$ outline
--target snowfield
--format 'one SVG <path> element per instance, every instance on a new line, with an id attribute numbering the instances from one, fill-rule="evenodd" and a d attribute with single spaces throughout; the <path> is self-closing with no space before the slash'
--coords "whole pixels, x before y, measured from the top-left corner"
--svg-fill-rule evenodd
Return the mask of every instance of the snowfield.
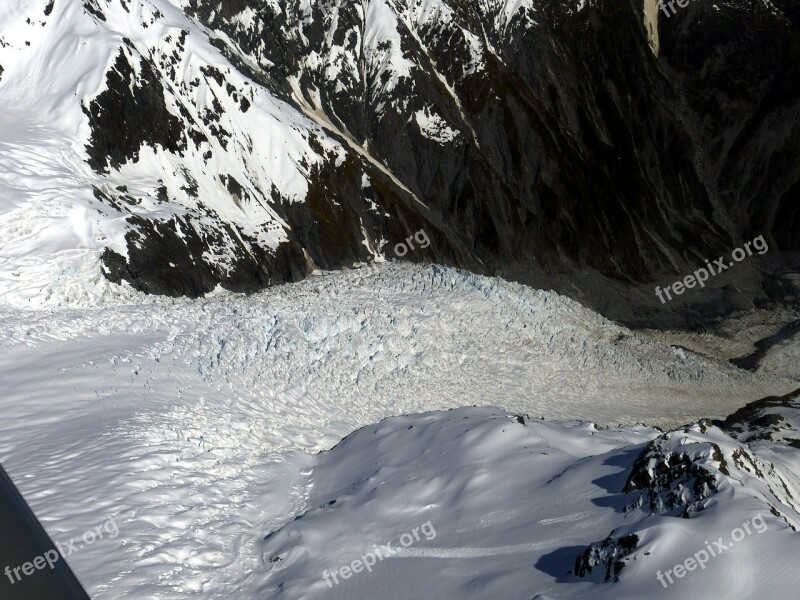
<path id="1" fill-rule="evenodd" d="M 622 590 L 661 591 L 652 565 L 665 571 L 696 546 L 696 535 L 722 535 L 760 510 L 770 527 L 739 553 L 726 554 L 684 585 L 716 585 L 751 554 L 773 571 L 781 564 L 764 548 L 786 553 L 793 542 L 786 523 L 800 523 L 793 511 L 798 471 L 775 461 L 780 472 L 759 492 L 729 481 L 708 497 L 702 530 L 670 516 L 632 518 L 620 508 L 634 500 L 621 491 L 637 455 L 660 431 L 635 423 L 673 427 L 705 417 L 724 417 L 754 399 L 790 392 L 797 382 L 753 373 L 639 336 L 560 295 L 441 267 L 387 263 L 313 278 L 248 296 L 221 293 L 196 301 L 146 297 L 109 284 L 99 301 L 62 297 L 59 307 L 27 311 L 7 304 L 0 309 L 1 460 L 55 541 L 76 538 L 113 517 L 120 535 L 93 543 L 68 558 L 92 598 L 532 598 L 567 598 L 615 590 L 566 574 L 583 550 L 622 526 L 641 532 L 649 556 L 635 549 L 636 565 L 622 574 Z M 351 563 L 375 544 L 385 544 L 429 521 L 438 534 L 329 589 L 321 574 Z M 713 427 L 705 434 L 694 428 L 697 445 L 715 443 L 732 457 L 738 443 Z M 777 591 L 791 574 L 772 576 Z M 776 500 L 777 480 L 789 490 Z M 786 521 L 769 513 L 774 505 Z"/>
<path id="2" fill-rule="evenodd" d="M 728 143 L 727 133 L 698 112 L 707 141 L 693 140 L 681 88 L 659 64 L 637 57 L 637 40 L 660 48 L 650 0 L 644 21 L 606 46 L 605 23 L 625 23 L 634 4 L 607 15 L 583 0 L 567 3 L 583 21 L 538 0 L 409 0 L 246 2 L 207 0 L 1 0 L 0 19 L 0 460 L 55 542 L 72 547 L 68 562 L 93 599 L 470 600 L 713 598 L 796 599 L 800 573 L 794 566 L 800 523 L 800 329 L 797 308 L 742 310 L 708 331 L 631 331 L 561 295 L 429 263 L 440 262 L 513 274 L 536 266 L 548 255 L 635 279 L 702 254 L 686 245 L 708 239 L 711 248 L 730 237 L 715 187 L 745 190 L 730 196 L 730 215 L 747 214 L 769 227 L 794 215 L 779 189 L 792 190 L 792 173 L 762 194 L 764 175 L 742 165 L 787 165 L 794 148 L 769 133 L 773 103 L 752 80 L 752 110 L 730 102 L 752 131 L 733 145 L 757 150 L 717 174 L 691 162 Z M 420 230 L 430 239 L 405 265 L 390 261 L 395 244 Z M 792 49 L 795 39 L 761 14 L 761 30 Z M 716 57 L 707 62 L 709 81 L 729 79 Z M 617 165 L 631 165 L 637 181 L 618 183 Z M 0 565 L 0 600 L 16 600 Z M 568 279 L 569 289 L 584 293 L 596 284 Z M 709 56 L 728 55 L 708 40 Z M 781 225 L 783 245 L 796 238 Z M 646 123 L 626 131 L 622 119 Z M 641 80 L 639 92 L 618 86 Z"/>

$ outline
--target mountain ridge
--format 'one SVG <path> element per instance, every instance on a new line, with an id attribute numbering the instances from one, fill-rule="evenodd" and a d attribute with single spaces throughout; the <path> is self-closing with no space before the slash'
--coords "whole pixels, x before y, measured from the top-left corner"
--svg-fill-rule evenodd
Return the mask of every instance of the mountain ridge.
<path id="1" fill-rule="evenodd" d="M 584 271 L 623 289 L 684 271 L 754 235 L 764 233 L 775 253 L 797 250 L 800 232 L 796 211 L 800 170 L 787 164 L 800 138 L 778 129 L 800 110 L 800 91 L 791 82 L 792 60 L 800 51 L 795 10 L 785 1 L 752 11 L 748 2 L 726 0 L 721 20 L 695 4 L 668 20 L 660 12 L 655 30 L 646 3 L 605 1 L 575 3 L 438 0 L 342 2 L 98 0 L 72 4 L 41 1 L 7 11 L 3 30 L 17 23 L 23 32 L 3 36 L 0 63 L 6 67 L 0 90 L 9 104 L 22 105 L 28 94 L 57 86 L 68 105 L 40 111 L 89 167 L 79 175 L 92 182 L 70 201 L 102 214 L 93 225 L 100 234 L 89 245 L 106 278 L 150 293 L 199 296 L 219 286 L 242 292 L 303 278 L 315 268 L 336 269 L 397 257 L 392 248 L 422 228 L 432 244 L 411 250 L 405 260 L 435 262 L 531 283 L 542 282 L 587 301 L 597 288 Z M 772 32 L 774 67 L 764 58 L 765 36 L 745 35 L 747 47 L 716 61 L 715 54 L 730 48 L 732 31 Z M 769 187 L 761 183 L 763 167 L 785 169 Z M 735 68 L 742 72 L 735 88 L 725 80 Z M 76 52 L 78 69 L 67 67 L 70 51 Z"/>

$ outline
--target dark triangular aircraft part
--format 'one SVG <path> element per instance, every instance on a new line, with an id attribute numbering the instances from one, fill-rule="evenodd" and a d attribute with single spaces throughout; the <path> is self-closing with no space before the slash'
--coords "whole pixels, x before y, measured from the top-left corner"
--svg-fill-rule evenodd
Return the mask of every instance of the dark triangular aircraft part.
<path id="1" fill-rule="evenodd" d="M 0 465 L 0 600 L 89 600 L 89 597 L 48 535 L 3 468 Z"/>

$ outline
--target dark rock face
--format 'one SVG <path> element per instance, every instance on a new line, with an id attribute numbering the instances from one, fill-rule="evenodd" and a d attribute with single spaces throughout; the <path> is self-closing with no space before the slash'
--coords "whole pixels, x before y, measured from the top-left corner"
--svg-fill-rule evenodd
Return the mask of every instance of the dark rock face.
<path id="1" fill-rule="evenodd" d="M 420 14 L 414 2 L 369 3 L 310 2 L 307 10 L 292 2 L 191 0 L 187 12 L 213 31 L 226 34 L 213 42 L 241 73 L 299 111 L 312 114 L 328 136 L 342 144 L 343 161 L 329 156 L 309 169 L 306 202 L 291 202 L 273 190 L 257 190 L 286 224 L 292 240 L 320 267 L 333 269 L 369 260 L 382 239 L 384 255 L 414 231 L 424 227 L 433 242 L 405 259 L 435 261 L 531 282 L 540 275 L 570 270 L 580 290 L 580 272 L 588 268 L 608 279 L 634 284 L 689 273 L 707 258 L 726 254 L 743 241 L 763 234 L 774 252 L 800 248 L 800 76 L 800 14 L 791 0 L 773 1 L 774 9 L 741 0 L 724 0 L 719 9 L 697 2 L 668 20 L 658 11 L 658 52 L 650 45 L 641 2 L 598 0 L 577 11 L 574 3 L 540 0 L 503 19 L 499 5 L 471 0 L 444 0 L 434 16 Z M 97 171 L 135 160 L 137 149 L 146 144 L 180 155 L 189 142 L 201 146 L 204 130 L 227 147 L 237 135 L 218 122 L 222 108 L 217 102 L 199 125 L 189 110 L 176 117 L 165 107 L 159 75 L 170 71 L 169 57 L 155 69 L 145 60 L 136 82 L 122 53 L 109 76 L 109 88 L 87 108 L 92 128 L 91 163 Z M 162 253 L 195 272 L 182 279 L 168 278 L 157 285 L 142 268 L 135 278 L 119 267 L 110 270 L 143 290 L 181 294 L 207 288 L 219 276 L 183 241 L 166 242 L 165 234 L 141 234 L 142 253 Z M 249 289 L 306 271 L 306 256 L 296 248 L 281 261 L 262 252 L 269 277 L 248 266 L 233 278 Z M 380 38 L 374 20 L 380 5 L 391 14 L 397 35 Z M 233 198 L 258 183 L 224 179 Z M 222 86 L 227 75 L 204 69 L 204 76 Z M 247 115 L 251 103 L 242 92 L 237 109 Z"/>
<path id="2" fill-rule="evenodd" d="M 800 447 L 800 429 L 798 425 L 796 415 L 800 405 L 800 389 L 784 396 L 776 397 L 768 397 L 751 403 L 731 414 L 719 426 L 735 439 L 748 443 L 759 441 L 782 443 L 794 447 Z"/>
<path id="3" fill-rule="evenodd" d="M 136 162 L 140 148 L 145 145 L 159 146 L 171 152 L 180 153 L 186 143 L 181 120 L 169 112 L 166 106 L 163 86 L 148 61 L 141 61 L 141 73 L 137 79 L 134 75 L 129 59 L 121 49 L 113 68 L 107 74 L 107 90 L 100 94 L 84 112 L 88 115 L 93 137 L 86 149 L 90 156 L 89 165 L 97 171 L 104 171 L 110 166 L 115 169 L 129 161 Z"/>
<path id="4" fill-rule="evenodd" d="M 143 292 L 161 295 L 199 297 L 211 291 L 219 284 L 229 290 L 239 292 L 252 292 L 271 285 L 301 280 L 311 272 L 311 266 L 298 245 L 292 242 L 282 243 L 273 254 L 251 240 L 243 239 L 228 226 L 217 232 L 198 225 L 189 218 L 174 218 L 168 221 L 151 221 L 135 216 L 128 219 L 136 228 L 127 234 L 129 257 L 126 259 L 107 247 L 102 258 L 108 279 L 116 283 L 127 282 Z M 232 253 L 235 258 L 228 269 L 220 269 L 215 262 L 206 260 L 204 255 L 209 249 Z M 178 248 L 186 251 L 174 252 Z"/>
<path id="5" fill-rule="evenodd" d="M 580 555 L 576 558 L 574 572 L 577 577 L 587 577 L 597 570 L 602 569 L 604 576 L 603 581 L 619 581 L 619 577 L 628 560 L 628 556 L 634 551 L 639 541 L 639 537 L 635 533 L 615 538 L 611 535 L 601 542 L 593 543 Z"/>
<path id="6" fill-rule="evenodd" d="M 703 510 L 706 500 L 718 490 L 717 476 L 706 464 L 706 453 L 721 463 L 719 471 L 727 475 L 725 459 L 719 447 L 715 444 L 697 444 L 698 448 L 693 448 L 691 453 L 675 452 L 669 448 L 669 437 L 678 433 L 666 433 L 647 445 L 635 462 L 623 491 L 627 493 L 638 492 L 634 502 L 626 507 L 626 513 L 638 508 L 652 514 L 671 513 L 687 519 L 692 513 Z"/>
<path id="7" fill-rule="evenodd" d="M 711 191 L 728 210 L 732 218 L 745 225 L 745 237 L 765 232 L 779 249 L 796 249 L 800 243 L 800 165 L 796 159 L 800 150 L 800 122 L 798 108 L 800 93 L 800 7 L 790 0 L 778 0 L 770 5 L 760 2 L 728 1 L 716 7 L 700 3 L 681 15 L 662 32 L 661 43 L 663 55 L 662 65 L 677 89 L 683 92 L 685 109 L 681 112 L 696 143 L 702 151 L 701 169 Z"/>

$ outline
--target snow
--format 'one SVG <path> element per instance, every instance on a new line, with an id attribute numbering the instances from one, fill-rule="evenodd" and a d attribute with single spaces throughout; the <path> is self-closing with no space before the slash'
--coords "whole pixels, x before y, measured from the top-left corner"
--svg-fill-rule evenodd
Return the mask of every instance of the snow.
<path id="1" fill-rule="evenodd" d="M 104 207 L 104 214 L 99 212 L 88 181 L 88 167 L 75 153 L 73 146 L 56 132 L 30 121 L 18 113 L 9 111 L 0 114 L 0 240 L 0 302 L 24 306 L 48 304 L 55 293 L 59 299 L 73 295 L 84 297 L 85 303 L 102 294 L 107 285 L 101 273 L 98 258 L 103 248 L 110 247 L 124 254 L 126 249 L 123 237 L 125 228 L 122 216 L 109 207 Z"/>
<path id="2" fill-rule="evenodd" d="M 309 280 L 242 297 L 218 289 L 199 301 L 149 297 L 106 281 L 98 258 L 106 246 L 124 255 L 131 214 L 164 219 L 208 210 L 271 248 L 287 237 L 286 227 L 255 189 L 275 189 L 287 203 L 304 200 L 309 169 L 325 157 L 345 158 L 330 131 L 404 190 L 404 183 L 322 112 L 318 90 L 300 90 L 297 74 L 288 78 L 303 114 L 236 72 L 199 26 L 181 12 L 187 0 L 98 0 L 108 20 L 96 20 L 80 3 L 56 0 L 52 16 L 44 18 L 46 0 L 4 2 L 0 8 L 0 99 L 0 410 L 0 459 L 55 540 L 69 540 L 113 517 L 120 534 L 83 548 L 68 560 L 93 598 L 520 598 L 650 598 L 662 593 L 706 598 L 731 585 L 740 598 L 789 598 L 799 581 L 785 558 L 795 554 L 800 463 L 795 454 L 798 407 L 785 400 L 759 410 L 771 430 L 723 429 L 705 422 L 664 435 L 653 427 L 673 428 L 708 417 L 722 418 L 754 399 L 785 394 L 798 386 L 796 336 L 774 344 L 752 374 L 724 361 L 753 347 L 729 332 L 742 329 L 757 340 L 796 319 L 796 314 L 735 316 L 712 335 L 630 331 L 555 293 L 436 266 L 386 262 L 339 273 L 316 272 Z M 119 168 L 97 175 L 85 163 L 89 129 L 84 107 L 106 88 L 106 73 L 122 48 L 137 71 L 148 56 L 166 84 L 164 103 L 174 115 L 185 109 L 208 137 L 178 156 L 148 146 Z M 363 28 L 347 32 L 363 53 L 378 102 L 413 72 L 399 28 L 407 26 L 422 51 L 436 26 L 460 31 L 470 59 L 464 75 L 481 70 L 483 41 L 460 25 L 441 0 L 372 0 L 364 5 Z M 663 592 L 655 576 L 756 515 L 763 515 L 768 528 Z M 602 584 L 602 568 L 581 579 L 567 572 L 591 543 L 604 558 L 603 540 L 633 534 L 639 538 L 619 583 Z M 323 54 L 309 54 L 302 64 L 344 84 L 358 81 L 358 59 L 333 42 L 339 17 L 337 2 L 324 23 L 329 38 Z M 689 462 L 708 478 L 680 479 L 622 494 L 636 459 L 651 441 L 648 474 Z M 481 0 L 480 10 L 501 36 L 533 19 L 534 0 Z M 390 541 L 399 551 L 374 568 L 329 588 L 322 577 Z M 413 116 L 425 136 L 445 144 L 458 134 L 426 106 Z M 121 185 L 139 202 L 119 210 L 94 198 L 94 187 L 111 196 Z M 215 123 L 232 134 L 226 148 L 203 121 L 217 101 L 222 108 Z M 400 537 L 427 522 L 437 533 L 401 549 Z M 219 175 L 232 176 L 247 188 L 245 199 L 230 196 Z M 312 0 L 301 1 L 297 36 L 312 25 Z M 248 8 L 233 18 L 240 28 L 255 28 L 260 16 Z M 233 259 L 223 244 L 206 257 L 224 265 Z M 207 67 L 218 69 L 235 94 L 205 74 Z M 189 174 L 198 186 L 197 198 L 183 190 Z M 376 255 L 387 240 L 368 241 L 363 241 Z M 458 105 L 455 82 L 440 79 Z M 158 199 L 163 184 L 170 200 Z"/>
<path id="3" fill-rule="evenodd" d="M 465 408 L 459 410 L 394 418 L 358 431 L 329 452 L 318 456 L 308 475 L 312 482 L 307 511 L 263 541 L 264 558 L 270 566 L 258 591 L 266 597 L 343 599 L 384 597 L 413 598 L 596 598 L 714 597 L 719 585 L 728 585 L 736 598 L 757 598 L 767 590 L 771 597 L 788 598 L 798 576 L 780 567 L 797 547 L 796 534 L 789 528 L 799 522 L 792 500 L 774 488 L 797 491 L 797 478 L 787 480 L 777 471 L 762 476 L 734 457 L 747 450 L 717 428 L 692 428 L 666 437 L 664 452 L 671 457 L 690 456 L 696 465 L 717 479 L 718 490 L 702 500 L 703 510 L 691 513 L 691 521 L 639 508 L 625 508 L 638 494 L 621 491 L 636 456 L 659 432 L 644 427 L 598 429 L 589 423 L 520 421 L 513 415 L 493 409 Z M 605 564 L 589 577 L 575 577 L 575 559 L 588 544 L 605 539 L 611 532 L 616 537 L 633 534 L 640 538 L 632 555 L 626 559 L 621 582 L 604 584 Z M 667 595 L 656 575 L 683 562 L 712 540 L 725 538 L 744 523 L 757 525 L 744 540 L 684 579 L 675 579 Z M 332 587 L 322 577 L 362 556 L 366 549 L 391 542 L 398 551 L 368 573 L 356 574 Z M 397 538 L 421 523 L 431 523 L 437 534 L 403 549 Z M 711 455 L 714 445 L 728 461 L 729 476 L 722 473 Z M 769 511 L 777 506 L 789 522 Z M 694 482 L 690 478 L 682 492 L 692 490 Z"/>
<path id="4" fill-rule="evenodd" d="M 430 42 L 434 42 L 441 37 L 445 38 L 450 37 L 451 31 L 457 31 L 462 35 L 470 57 L 462 63 L 464 76 L 482 71 L 485 67 L 483 60 L 483 44 L 480 38 L 461 23 L 451 7 L 440 0 L 414 0 L 409 2 L 404 14 L 405 20 L 410 30 L 415 31 L 417 40 L 422 38 Z M 421 48 L 426 46 L 420 42 Z"/>
<path id="5" fill-rule="evenodd" d="M 369 80 L 372 84 L 371 95 L 379 100 L 384 97 L 396 87 L 401 79 L 409 77 L 414 66 L 413 62 L 405 58 L 402 47 L 402 39 L 398 31 L 398 18 L 386 0 L 372 0 L 367 7 L 365 17 L 364 54 L 367 64 Z"/>
<path id="6" fill-rule="evenodd" d="M 536 12 L 536 0 L 478 0 L 478 4 L 481 10 L 483 15 L 487 20 L 491 18 L 494 23 L 495 29 L 503 38 L 514 26 L 528 26 L 534 23 L 531 16 L 532 13 Z"/>
<path id="7" fill-rule="evenodd" d="M 423 135 L 428 138 L 441 143 L 447 143 L 455 139 L 460 135 L 458 131 L 454 130 L 448 126 L 447 122 L 439 115 L 431 110 L 431 107 L 427 107 L 416 112 L 414 117 Z"/>
<path id="8" fill-rule="evenodd" d="M 210 227 L 222 220 L 268 249 L 288 239 L 287 226 L 259 190 L 270 190 L 288 202 L 302 201 L 308 192 L 307 172 L 322 159 L 311 147 L 311 136 L 324 154 L 339 148 L 314 122 L 235 70 L 199 27 L 166 0 L 103 0 L 104 21 L 94 17 L 78 2 L 56 2 L 51 16 L 44 17 L 45 0 L 6 4 L 0 19 L 0 64 L 5 68 L 0 83 L 0 149 L 0 234 L 7 242 L 0 251 L 0 300 L 21 306 L 57 304 L 63 272 L 84 272 L 71 293 L 91 298 L 105 293 L 98 257 L 106 247 L 126 257 L 130 214 L 165 220 L 192 214 L 195 223 Z M 171 114 L 187 111 L 205 139 L 197 144 L 191 139 L 179 156 L 158 147 L 142 146 L 136 158 L 105 174 L 94 173 L 85 162 L 91 133 L 84 109 L 106 89 L 106 74 L 122 51 L 136 74 L 147 59 L 165 83 L 164 101 Z M 120 210 L 95 199 L 94 188 L 117 200 L 123 185 L 136 203 L 120 201 Z M 244 187 L 245 198 L 235 198 L 221 182 L 220 176 L 232 177 Z M 208 256 L 225 268 L 236 258 L 221 248 Z M 211 66 L 225 76 L 222 86 L 203 72 Z M 230 134 L 226 139 L 211 132 L 209 123 Z M 163 185 L 169 199 L 165 202 L 158 194 Z M 240 100 L 250 102 L 245 111 Z"/>
<path id="9" fill-rule="evenodd" d="M 499 589 L 531 593 L 544 575 L 531 568 L 533 560 L 566 545 L 587 544 L 604 538 L 621 516 L 596 509 L 597 487 L 589 482 L 621 471 L 603 455 L 615 447 L 632 459 L 629 447 L 659 433 L 643 427 L 603 429 L 574 421 L 521 426 L 513 415 L 525 413 L 550 419 L 673 425 L 709 415 L 723 416 L 749 400 L 791 389 L 791 382 L 747 373 L 638 336 L 559 295 L 440 267 L 387 263 L 334 274 L 320 273 L 309 280 L 245 297 L 222 292 L 197 301 L 148 298 L 115 287 L 100 300 L 64 298 L 61 306 L 38 310 L 0 306 L 0 377 L 3 382 L 0 458 L 54 539 L 70 539 L 113 517 L 121 533 L 70 556 L 70 564 L 94 598 L 145 597 L 266 597 L 284 580 L 295 598 L 322 588 L 321 571 L 351 562 L 367 542 L 386 543 L 430 519 L 437 532 L 436 543 L 417 543 L 380 570 L 331 591 L 332 597 L 366 598 L 408 579 L 411 592 L 427 580 L 431 598 L 474 597 Z M 531 503 L 519 501 L 577 459 L 576 468 L 559 494 Z M 389 437 L 366 453 L 362 446 L 376 439 L 374 423 L 386 417 L 473 405 L 500 409 L 463 409 L 475 428 L 459 412 L 406 417 L 380 425 Z M 351 479 L 358 484 L 328 513 L 317 508 L 342 493 Z M 281 528 L 309 509 L 311 529 Z M 364 425 L 369 428 L 331 453 L 314 457 Z M 270 556 L 290 552 L 292 557 L 270 564 Z M 536 455 L 536 468 L 524 466 Z"/>
<path id="10" fill-rule="evenodd" d="M 659 0 L 644 0 L 643 9 L 644 14 L 643 23 L 648 38 L 648 42 L 654 55 L 658 57 L 660 50 L 660 43 L 658 26 L 660 6 Z"/>

